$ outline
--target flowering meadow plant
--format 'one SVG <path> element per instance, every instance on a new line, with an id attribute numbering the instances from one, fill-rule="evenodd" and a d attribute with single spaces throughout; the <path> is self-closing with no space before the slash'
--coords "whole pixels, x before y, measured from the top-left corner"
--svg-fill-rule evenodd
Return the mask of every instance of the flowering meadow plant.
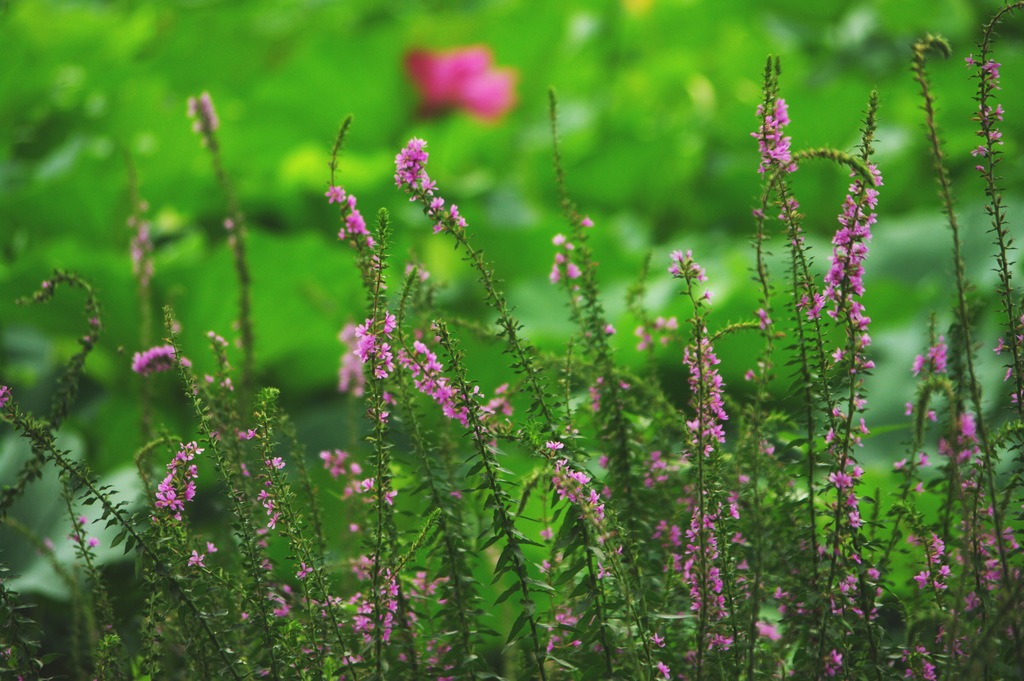
<path id="1" fill-rule="evenodd" d="M 33 415 L 20 404 L 18 386 L 0 385 L 1 422 L 31 442 L 31 455 L 0 492 L 0 518 L 32 537 L 12 511 L 46 469 L 58 470 L 75 559 L 62 564 L 51 542 L 35 540 L 70 589 L 68 649 L 54 649 L 23 598 L 0 579 L 0 667 L 14 679 L 68 673 L 77 678 L 496 679 L 995 679 L 1024 677 L 1024 496 L 1021 479 L 1024 418 L 1024 318 L 999 170 L 1002 157 L 1000 71 L 992 49 L 997 25 L 1024 7 L 1016 2 L 995 15 L 966 64 L 978 84 L 976 170 L 985 186 L 1002 327 L 999 338 L 982 337 L 961 249 L 967 237 L 958 221 L 925 59 L 951 52 L 944 40 L 929 35 L 913 45 L 913 75 L 924 100 L 924 129 L 940 190 L 934 214 L 946 217 L 955 294 L 951 310 L 933 316 L 929 340 L 911 366 L 875 365 L 868 293 L 873 230 L 884 228 L 885 168 L 874 157 L 879 95 L 868 92 L 857 150 L 802 148 L 793 136 L 777 58 L 766 62 L 762 97 L 751 126 L 750 173 L 762 177 L 762 192 L 752 209 L 751 281 L 758 301 L 744 319 L 727 321 L 715 314 L 716 272 L 685 241 L 659 255 L 628 298 L 641 362 L 623 360 L 612 340 L 630 322 L 607 311 L 593 236 L 603 225 L 573 204 L 560 160 L 555 94 L 550 101 L 555 173 L 565 225 L 551 240 L 551 270 L 537 275 L 565 299 L 568 342 L 562 353 L 531 345 L 494 268 L 473 240 L 477 217 L 463 213 L 447 177 L 431 175 L 431 145 L 414 137 L 394 156 L 394 192 L 423 215 L 415 229 L 457 251 L 477 276 L 479 296 L 496 328 L 457 318 L 438 304 L 436 277 L 393 250 L 395 221 L 386 209 L 365 217 L 337 162 L 351 122 L 344 122 L 331 153 L 323 210 L 335 212 L 338 248 L 348 252 L 366 293 L 350 324 L 338 319 L 342 351 L 336 384 L 364 417 L 319 455 L 307 451 L 275 388 L 261 387 L 252 362 L 260 341 L 253 332 L 246 222 L 221 161 L 218 117 L 210 94 L 190 100 L 187 109 L 227 200 L 226 230 L 241 292 L 235 339 L 208 332 L 212 372 L 203 374 L 182 352 L 183 331 L 171 306 L 164 307 L 164 337 L 128 357 L 142 397 L 146 443 L 134 456 L 144 500 L 126 499 L 98 480 L 56 434 L 78 395 L 88 358 L 104 327 L 93 286 L 75 274 L 58 270 L 24 303 L 46 303 L 69 288 L 85 294 L 85 331 L 59 382 L 49 414 Z M 873 422 L 868 377 L 881 371 L 914 374 L 917 392 L 905 396 L 907 440 L 888 465 L 885 494 L 860 458 Z M 849 182 L 836 207 L 830 253 L 810 246 L 796 188 L 801 173 L 836 170 Z M 154 270 L 144 203 L 136 198 L 131 255 L 144 320 L 150 315 Z M 500 348 L 508 362 L 502 383 L 483 386 L 474 376 L 467 340 L 482 338 Z M 153 382 L 174 380 L 194 416 L 188 424 L 155 424 Z M 97 557 L 96 522 L 113 529 L 136 568 L 121 584 Z M 742 358 L 745 386 L 727 385 L 719 349 L 734 337 L 755 338 L 756 354 Z M 428 61 L 469 59 L 486 72 L 488 54 L 417 56 L 414 71 L 429 84 L 461 66 Z M 679 294 L 671 311 L 648 311 L 642 291 L 655 278 L 670 283 Z M 978 355 L 994 350 L 1005 366 L 1004 383 L 984 386 Z M 468 104 L 436 84 L 423 88 L 429 106 Z M 673 355 L 681 385 L 660 374 L 656 356 Z"/>

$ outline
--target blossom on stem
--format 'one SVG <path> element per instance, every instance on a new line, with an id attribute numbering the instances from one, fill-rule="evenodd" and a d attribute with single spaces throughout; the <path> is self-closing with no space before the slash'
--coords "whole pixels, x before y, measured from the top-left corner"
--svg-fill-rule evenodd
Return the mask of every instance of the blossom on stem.
<path id="1" fill-rule="evenodd" d="M 411 373 L 414 385 L 418 391 L 429 397 L 440 406 L 445 417 L 458 421 L 463 427 L 468 427 L 470 412 L 466 404 L 458 404 L 458 394 L 443 375 L 443 366 L 436 354 L 422 341 L 416 340 L 413 344 L 413 353 L 407 353 L 404 348 L 399 350 L 399 364 Z M 501 398 L 485 407 L 479 407 L 481 420 L 493 414 L 499 409 L 506 411 L 507 401 Z M 480 395 L 479 386 L 474 386 L 474 395 Z"/>
<path id="2" fill-rule="evenodd" d="M 425 150 L 426 142 L 419 138 L 412 138 L 396 157 L 395 184 L 410 196 L 410 201 L 419 201 L 423 206 L 426 213 L 434 222 L 434 233 L 438 233 L 446 229 L 453 230 L 464 230 L 467 226 L 466 219 L 460 215 L 457 204 L 450 204 L 446 209 L 444 199 L 435 195 L 436 184 L 430 178 L 425 169 L 429 155 Z"/>
<path id="3" fill-rule="evenodd" d="M 193 120 L 192 130 L 202 137 L 203 146 L 211 146 L 213 134 L 219 127 L 219 120 L 216 114 L 210 94 L 204 91 L 199 97 L 189 97 L 187 101 L 187 116 Z"/>
<path id="4" fill-rule="evenodd" d="M 707 335 L 707 330 L 702 321 L 697 345 L 684 348 L 683 364 L 687 367 L 689 374 L 688 381 L 692 392 L 691 405 L 697 412 L 695 418 L 685 423 L 691 434 L 690 441 L 695 453 L 703 442 L 703 456 L 709 456 L 715 448 L 714 442 L 725 443 L 724 421 L 728 420 L 722 395 L 723 381 L 716 367 L 720 362 Z"/>
<path id="5" fill-rule="evenodd" d="M 346 348 L 341 357 L 338 375 L 338 391 L 342 393 L 350 393 L 355 397 L 360 397 L 364 394 L 365 386 L 365 378 L 362 372 L 362 362 L 354 351 L 357 345 L 356 324 L 349 323 L 345 325 L 339 334 L 339 340 Z"/>
<path id="6" fill-rule="evenodd" d="M 154 272 L 154 268 L 152 255 L 154 248 L 150 233 L 151 222 L 134 214 L 128 218 L 128 226 L 134 230 L 130 243 L 130 250 L 132 262 L 133 273 L 142 291 L 147 290 Z M 138 209 L 143 212 L 146 208 L 146 203 L 142 202 Z"/>
<path id="7" fill-rule="evenodd" d="M 873 364 L 864 354 L 871 340 L 867 332 L 870 319 L 864 313 L 864 307 L 860 300 L 866 290 L 863 283 L 864 263 L 869 251 L 868 245 L 871 240 L 871 227 L 877 220 L 876 209 L 879 193 L 876 187 L 883 185 L 879 170 L 872 164 L 868 164 L 874 186 L 866 186 L 862 178 L 857 177 L 850 186 L 838 219 L 840 226 L 833 238 L 833 252 L 830 257 L 831 267 L 826 275 L 823 296 L 832 306 L 828 314 L 835 319 L 842 317 L 850 321 L 854 354 L 850 359 L 851 373 L 872 368 Z"/>
<path id="8" fill-rule="evenodd" d="M 552 482 L 555 492 L 560 498 L 578 506 L 583 515 L 598 525 L 605 518 L 605 505 L 597 491 L 592 487 L 588 487 L 592 477 L 581 471 L 575 470 L 570 466 L 568 459 L 563 458 L 555 461 L 555 471 L 552 477 Z"/>
<path id="9" fill-rule="evenodd" d="M 557 283 L 561 280 L 563 276 L 570 280 L 578 279 L 582 274 L 582 270 L 570 259 L 575 248 L 574 244 L 568 240 L 563 234 L 557 234 L 552 240 L 553 245 L 557 248 L 549 277 L 549 281 L 553 284 Z"/>
<path id="10" fill-rule="evenodd" d="M 182 519 L 181 513 L 184 509 L 184 502 L 192 501 L 196 493 L 196 486 L 195 481 L 198 476 L 197 466 L 189 462 L 204 451 L 194 441 L 187 444 L 182 444 L 175 456 L 167 465 L 168 473 L 158 486 L 154 506 L 159 509 L 165 508 L 172 512 L 174 520 L 178 521 Z"/>
<path id="11" fill-rule="evenodd" d="M 176 366 L 177 357 L 173 345 L 167 344 L 154 347 L 144 351 L 134 353 L 132 361 L 132 369 L 136 374 L 144 375 L 171 370 Z M 190 362 L 182 356 L 181 361 L 183 365 L 190 366 Z"/>
<path id="12" fill-rule="evenodd" d="M 369 234 L 365 220 L 356 206 L 357 202 L 356 197 L 347 193 L 341 186 L 330 186 L 325 194 L 328 198 L 328 204 L 338 203 L 341 212 L 342 226 L 339 230 L 338 235 L 339 240 L 346 240 L 354 247 L 364 246 L 371 250 L 375 244 L 373 237 Z"/>
<path id="13" fill-rule="evenodd" d="M 914 360 L 912 369 L 914 376 L 918 376 L 923 370 L 930 374 L 945 374 L 947 370 L 947 351 L 948 349 L 943 336 L 939 336 L 938 340 L 935 345 L 931 346 L 924 355 L 917 355 Z"/>
<path id="14" fill-rule="evenodd" d="M 758 171 L 764 173 L 775 164 L 787 172 L 794 172 L 797 168 L 796 164 L 792 162 L 791 143 L 791 137 L 783 135 L 783 128 L 789 124 L 788 107 L 784 99 L 777 99 L 771 113 L 765 114 L 762 104 L 758 106 L 757 113 L 758 118 L 763 117 L 763 121 L 756 132 L 751 133 L 751 136 L 758 140 L 758 144 L 761 155 L 761 161 Z"/>
<path id="15" fill-rule="evenodd" d="M 388 377 L 395 367 L 391 345 L 383 339 L 390 337 L 395 328 L 394 316 L 385 312 L 383 320 L 378 321 L 374 318 L 367 318 L 364 323 L 355 327 L 354 333 L 356 340 L 355 354 L 363 364 L 369 364 L 376 378 L 383 379 Z"/>

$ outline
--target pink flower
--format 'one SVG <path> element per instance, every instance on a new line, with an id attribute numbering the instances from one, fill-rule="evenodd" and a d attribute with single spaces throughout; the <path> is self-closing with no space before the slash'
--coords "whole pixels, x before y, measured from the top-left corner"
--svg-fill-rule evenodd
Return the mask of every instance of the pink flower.
<path id="1" fill-rule="evenodd" d="M 513 68 L 493 68 L 491 50 L 485 46 L 472 46 L 448 51 L 434 52 L 423 50 L 412 50 L 406 56 L 405 62 L 406 70 L 421 95 L 421 112 L 428 116 L 450 108 L 460 108 L 484 120 L 497 120 L 513 107 L 516 98 L 514 90 L 517 73 Z"/>
<path id="2" fill-rule="evenodd" d="M 177 357 L 173 346 L 168 344 L 151 348 L 142 352 L 137 352 L 133 355 L 132 370 L 141 375 L 146 375 L 157 372 L 167 371 L 174 368 Z"/>
<path id="3" fill-rule="evenodd" d="M 204 562 L 205 555 L 199 554 L 197 550 L 193 550 L 190 557 L 188 561 L 188 566 L 194 566 L 205 567 Z"/>
<path id="4" fill-rule="evenodd" d="M 776 641 L 780 639 L 781 635 L 773 624 L 767 622 L 759 621 L 755 623 L 758 635 L 770 639 L 768 640 Z"/>

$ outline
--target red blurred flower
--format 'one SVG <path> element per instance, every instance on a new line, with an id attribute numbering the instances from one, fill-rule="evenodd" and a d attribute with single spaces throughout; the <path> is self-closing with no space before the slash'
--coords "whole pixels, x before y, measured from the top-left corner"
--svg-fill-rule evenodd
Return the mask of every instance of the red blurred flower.
<path id="1" fill-rule="evenodd" d="M 480 118 L 488 120 L 496 120 L 509 111 L 516 101 L 514 89 L 518 74 L 513 68 L 492 66 L 492 54 L 487 46 L 473 46 L 439 52 L 412 50 L 406 56 L 405 63 L 407 72 L 421 94 L 421 114 L 432 115 L 453 107 L 463 109 Z"/>

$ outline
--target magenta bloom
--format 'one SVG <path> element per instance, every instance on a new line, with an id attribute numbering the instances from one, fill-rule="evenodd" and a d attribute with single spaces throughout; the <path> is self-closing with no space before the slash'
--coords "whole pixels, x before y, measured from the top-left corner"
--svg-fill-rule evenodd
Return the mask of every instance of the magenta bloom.
<path id="1" fill-rule="evenodd" d="M 137 373 L 143 375 L 170 370 L 174 368 L 176 357 L 174 347 L 170 344 L 154 347 L 142 352 L 138 352 L 133 355 L 132 370 Z"/>
<path id="2" fill-rule="evenodd" d="M 405 64 L 407 72 L 421 95 L 421 112 L 429 116 L 451 108 L 463 109 L 484 120 L 497 120 L 513 107 L 516 101 L 515 90 L 517 72 L 511 68 L 497 68 L 492 65 L 492 54 L 487 46 L 472 46 L 439 52 L 412 50 L 406 55 Z"/>

